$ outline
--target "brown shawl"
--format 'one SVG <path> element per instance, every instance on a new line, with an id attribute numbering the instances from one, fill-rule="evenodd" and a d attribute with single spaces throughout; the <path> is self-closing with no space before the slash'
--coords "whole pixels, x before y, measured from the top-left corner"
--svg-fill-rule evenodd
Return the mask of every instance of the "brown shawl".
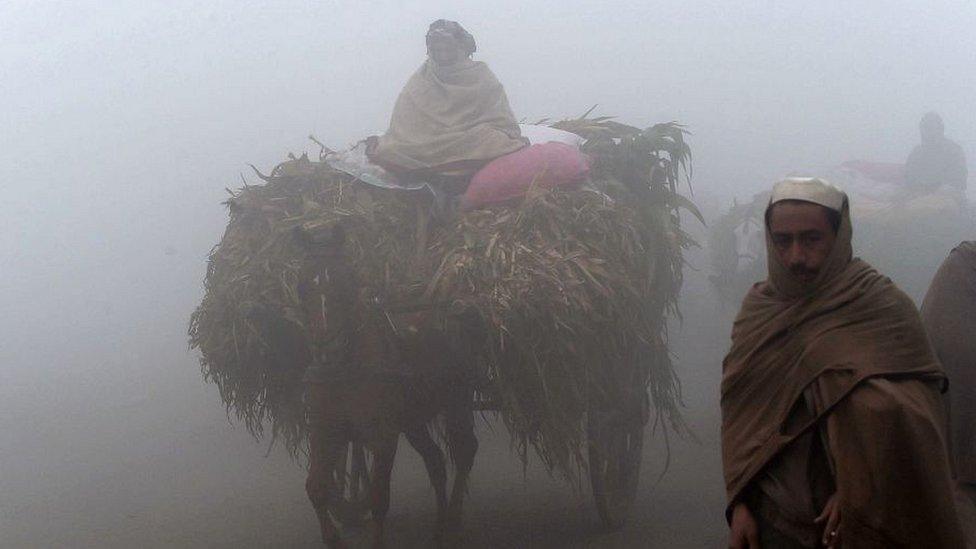
<path id="1" fill-rule="evenodd" d="M 835 483 L 841 506 L 841 534 L 845 547 L 961 547 L 963 543 L 950 484 L 939 392 L 944 376 L 931 352 L 917 312 L 911 300 L 889 280 L 860 259 L 852 259 L 849 209 L 845 199 L 837 240 L 817 280 L 803 285 L 779 262 L 767 230 L 769 280 L 754 286 L 746 297 L 732 331 L 732 348 L 724 361 L 721 394 L 723 465 L 730 506 L 772 459 L 804 431 L 825 420 L 829 452 L 836 469 Z M 788 432 L 786 422 L 805 389 L 815 382 L 823 398 L 812 421 Z"/>
<path id="2" fill-rule="evenodd" d="M 931 342 L 939 359 L 943 365 L 950 382 L 948 394 L 951 455 L 954 461 L 956 478 L 964 483 L 976 483 L 976 240 L 962 243 L 951 252 L 938 271 L 929 288 L 922 305 L 921 314 Z"/>
<path id="3" fill-rule="evenodd" d="M 446 68 L 428 60 L 411 77 L 396 102 L 388 131 L 371 143 L 369 154 L 372 161 L 395 173 L 421 176 L 432 174 L 470 175 L 488 161 L 523 148 L 527 143 L 520 135 L 520 131 L 502 86 L 486 64 L 468 59 Z"/>

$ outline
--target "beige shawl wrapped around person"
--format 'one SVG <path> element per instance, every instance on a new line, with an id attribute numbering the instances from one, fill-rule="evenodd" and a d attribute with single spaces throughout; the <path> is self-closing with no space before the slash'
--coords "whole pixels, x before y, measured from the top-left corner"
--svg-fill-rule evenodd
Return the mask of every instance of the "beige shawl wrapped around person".
<path id="1" fill-rule="evenodd" d="M 809 185 L 795 185 L 787 197 L 818 203 L 842 212 L 841 223 L 835 244 L 816 280 L 803 284 L 778 259 L 767 227 L 768 280 L 754 286 L 745 298 L 733 328 L 731 349 L 724 361 L 721 390 L 723 466 L 729 505 L 736 503 L 768 463 L 806 430 L 824 424 L 841 514 L 840 537 L 844 547 L 870 548 L 911 547 L 963 548 L 965 542 L 953 498 L 940 393 L 945 377 L 929 346 L 914 303 L 887 278 L 861 260 L 852 258 L 850 215 L 846 195 L 816 180 Z M 811 383 L 822 397 L 811 422 L 789 430 L 788 419 Z"/>
<path id="2" fill-rule="evenodd" d="M 976 240 L 962 243 L 951 252 L 938 271 L 929 288 L 924 300 L 921 311 L 922 318 L 937 356 L 945 368 L 950 383 L 948 395 L 951 455 L 954 461 L 956 478 L 963 483 L 976 484 Z"/>
<path id="3" fill-rule="evenodd" d="M 490 160 L 518 150 L 528 144 L 521 136 L 518 124 L 509 105 L 504 89 L 485 63 L 466 59 L 451 66 L 441 66 L 428 59 L 411 77 L 396 102 L 388 131 L 383 135 L 371 140 L 368 155 L 373 162 L 399 175 L 422 177 L 434 174 L 461 176 L 471 175 Z"/>

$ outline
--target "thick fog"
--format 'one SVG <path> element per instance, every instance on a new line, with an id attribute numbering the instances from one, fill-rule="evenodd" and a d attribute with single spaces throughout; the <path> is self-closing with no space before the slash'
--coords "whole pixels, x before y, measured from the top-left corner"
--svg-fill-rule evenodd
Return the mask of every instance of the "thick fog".
<path id="1" fill-rule="evenodd" d="M 479 42 L 475 59 L 486 61 L 505 86 L 517 118 L 575 117 L 589 109 L 640 126 L 674 119 L 688 126 L 695 158 L 694 199 L 713 216 L 735 196 L 745 200 L 789 172 L 815 172 L 852 158 L 901 163 L 918 139 L 917 120 L 930 109 L 943 115 L 947 134 L 976 159 L 976 4 L 969 2 L 484 2 L 179 2 L 6 2 L 0 8 L 0 305 L 0 546 L 316 546 L 319 531 L 304 492 L 302 471 L 276 449 L 266 458 L 266 443 L 253 443 L 242 426 L 226 421 L 218 394 L 200 378 L 196 355 L 186 350 L 186 321 L 201 295 L 206 256 L 226 225 L 225 190 L 255 179 L 247 163 L 267 171 L 290 152 L 317 151 L 308 134 L 337 149 L 385 129 L 398 91 L 425 57 L 424 34 L 430 21 L 444 17 L 461 22 Z M 678 442 L 668 474 L 658 484 L 659 458 L 649 457 L 631 537 L 601 538 L 576 523 L 594 518 L 589 500 L 567 504 L 562 484 L 532 472 L 526 481 L 499 425 L 499 451 L 479 455 L 472 487 L 470 537 L 521 529 L 513 545 L 627 545 L 649 541 L 693 548 L 724 544 L 723 495 L 717 445 L 717 381 L 731 313 L 716 321 L 708 303 L 688 303 L 684 321 L 673 333 L 691 421 L 703 442 Z M 407 524 L 418 540 L 434 510 L 417 458 L 401 451 L 400 485 L 394 484 L 393 532 Z M 710 299 L 702 274 L 705 259 L 696 256 L 686 276 L 699 299 Z M 512 491 L 491 491 L 490 461 L 499 461 Z M 497 511 L 526 500 L 539 509 L 535 514 Z"/>

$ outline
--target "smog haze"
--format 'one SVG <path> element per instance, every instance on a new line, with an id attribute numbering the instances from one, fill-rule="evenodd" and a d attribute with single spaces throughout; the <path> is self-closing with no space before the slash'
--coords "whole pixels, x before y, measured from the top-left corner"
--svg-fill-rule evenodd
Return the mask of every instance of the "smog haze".
<path id="1" fill-rule="evenodd" d="M 267 172 L 290 153 L 319 153 L 309 134 L 336 150 L 386 130 L 397 94 L 426 56 L 424 34 L 432 20 L 457 19 L 477 40 L 476 60 L 485 61 L 504 85 L 517 119 L 573 118 L 589 110 L 639 127 L 675 120 L 687 126 L 694 157 L 693 187 L 681 189 L 713 220 L 736 198 L 745 202 L 788 173 L 814 174 L 852 158 L 901 164 L 918 141 L 918 119 L 936 110 L 969 159 L 976 158 L 976 5 L 972 2 L 513 2 L 175 2 L 7 2 L 0 9 L 0 96 L 1 302 L 0 348 L 0 547 L 317 547 L 320 542 L 317 521 L 304 493 L 304 472 L 281 448 L 255 441 L 224 408 L 216 388 L 201 378 L 197 352 L 187 350 L 187 321 L 202 295 L 207 256 L 227 225 L 226 191 L 259 181 L 248 164 Z M 666 443 L 659 430 L 647 444 L 638 502 L 628 528 L 612 535 L 599 533 L 590 501 L 531 461 L 525 477 L 500 420 L 478 421 L 482 447 L 473 474 L 465 532 L 472 546 L 613 546 L 725 547 L 726 526 L 718 435 L 718 382 L 736 304 L 719 303 L 707 284 L 707 252 L 695 251 L 689 256 L 681 322 L 675 321 L 670 334 L 685 395 L 686 417 L 699 440 L 670 440 L 670 463 L 663 477 Z M 389 530 L 394 547 L 424 544 L 435 506 L 421 461 L 402 444 L 395 474 Z M 686 215 L 686 228 L 704 244 L 706 230 Z"/>

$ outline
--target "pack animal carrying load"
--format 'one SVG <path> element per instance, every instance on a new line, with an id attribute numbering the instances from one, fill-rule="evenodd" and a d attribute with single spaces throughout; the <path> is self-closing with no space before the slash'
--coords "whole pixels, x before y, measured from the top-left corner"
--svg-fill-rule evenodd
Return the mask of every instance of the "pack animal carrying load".
<path id="1" fill-rule="evenodd" d="M 465 340 L 464 369 L 483 400 L 490 400 L 508 427 L 522 460 L 532 448 L 549 470 L 573 478 L 588 467 L 597 493 L 631 501 L 636 488 L 642 430 L 651 414 L 680 431 L 680 393 L 667 346 L 667 317 L 676 311 L 684 249 L 693 243 L 679 224 L 679 210 L 698 211 L 677 189 L 690 170 L 690 153 L 682 126 L 670 122 L 642 130 L 603 118 L 581 118 L 551 125 L 586 139 L 581 150 L 592 160 L 586 181 L 571 185 L 535 185 L 520 199 L 445 216 L 427 189 L 392 189 L 369 185 L 323 161 L 295 158 L 278 166 L 258 185 L 248 185 L 230 194 L 228 228 L 210 256 L 203 301 L 190 318 L 190 346 L 200 350 L 204 379 L 216 384 L 229 411 L 258 436 L 267 428 L 297 456 L 304 453 L 308 430 L 302 398 L 307 367 L 350 356 L 335 311 L 353 309 L 360 325 L 381 326 L 399 354 L 426 337 Z M 324 292 L 311 301 L 302 286 L 308 281 L 308 243 L 296 237 L 326 227 L 342 229 L 342 260 L 356 276 L 342 310 Z M 392 353 L 366 363 L 334 364 L 317 372 L 319 383 L 341 383 L 330 372 L 371 368 L 412 374 Z M 628 507 L 604 503 L 600 512 L 609 523 Z M 611 446 L 627 460 L 608 465 Z M 608 485 L 606 473 L 611 470 L 625 486 Z M 330 274 L 318 271 L 315 279 L 320 285 Z"/>
<path id="2" fill-rule="evenodd" d="M 825 171 L 825 178 L 846 191 L 850 198 L 852 218 L 858 228 L 855 245 L 858 254 L 887 274 L 916 301 L 921 299 L 934 271 L 945 255 L 958 241 L 976 229 L 969 200 L 960 190 L 947 185 L 921 190 L 905 185 L 903 164 L 855 160 L 842 163 Z M 738 303 L 751 285 L 765 277 L 766 267 L 763 215 L 769 199 L 769 193 L 758 193 L 748 202 L 735 202 L 711 224 L 709 235 L 710 279 L 721 297 L 731 303 Z"/>

